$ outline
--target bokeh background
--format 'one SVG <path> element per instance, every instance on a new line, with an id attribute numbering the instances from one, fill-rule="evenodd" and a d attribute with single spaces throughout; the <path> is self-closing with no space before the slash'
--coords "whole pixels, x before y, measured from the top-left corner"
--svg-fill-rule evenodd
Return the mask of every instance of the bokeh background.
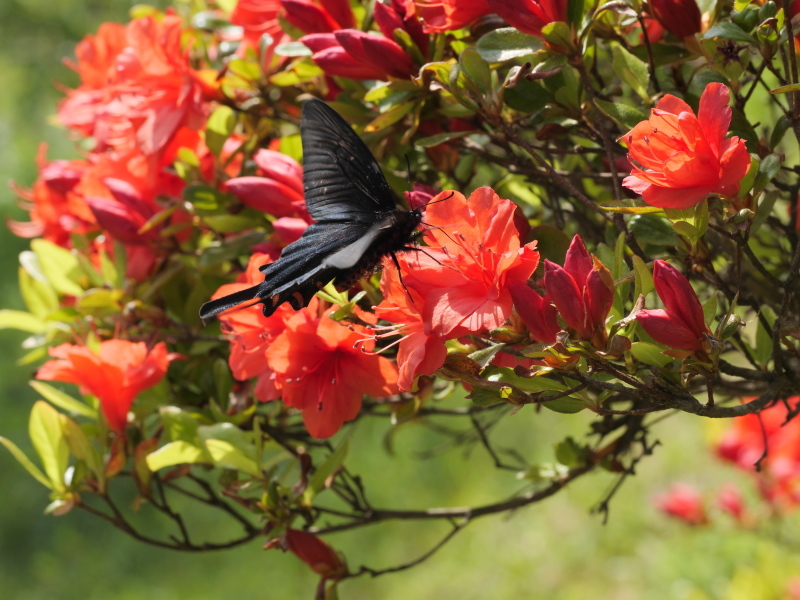
<path id="1" fill-rule="evenodd" d="M 593 509 L 616 481 L 608 474 L 593 475 L 549 501 L 511 514 L 478 520 L 425 563 L 407 572 L 351 581 L 341 587 L 342 599 L 587 599 L 786 600 L 790 578 L 800 574 L 800 547 L 796 519 L 785 520 L 764 531 L 745 531 L 737 528 L 710 504 L 714 527 L 692 528 L 664 517 L 653 506 L 652 497 L 677 480 L 694 484 L 710 496 L 726 481 L 735 481 L 753 497 L 749 479 L 713 458 L 710 445 L 718 431 L 688 414 L 666 418 L 655 430 L 661 443 L 613 499 L 607 524 Z M 204 554 L 183 554 L 145 546 L 78 510 L 62 517 L 44 516 L 48 494 L 0 447 L 0 597 L 11 600 L 93 600 L 259 598 L 313 598 L 317 576 L 290 555 L 262 550 L 258 542 L 233 550 Z M 61 60 L 72 55 L 75 43 L 105 20 L 126 21 L 130 1 L 42 0 L 1 0 L 0 7 L 0 210 L 3 218 L 25 219 L 7 182 L 30 187 L 37 175 L 35 158 L 39 145 L 46 142 L 50 159 L 77 157 L 77 150 L 52 118 L 59 98 L 58 82 L 75 86 L 77 79 Z M 497 471 L 481 448 L 455 447 L 441 454 L 444 437 L 415 425 L 406 425 L 393 436 L 394 454 L 388 455 L 385 443 L 389 422 L 370 418 L 360 420 L 348 464 L 363 475 L 375 506 L 402 508 L 475 505 L 503 498 L 525 486 L 508 471 Z M 327 538 L 347 555 L 352 568 L 364 563 L 380 568 L 412 560 L 448 530 L 445 523 L 395 523 Z M 18 366 L 24 334 L 0 329 L 0 433 L 30 452 L 26 420 L 37 394 L 26 384 L 37 365 Z M 553 444 L 568 435 L 581 435 L 591 417 L 536 413 L 529 408 L 505 420 L 497 438 L 541 463 L 553 460 Z M 23 308 L 17 285 L 18 254 L 28 245 L 0 226 L 0 308 Z M 226 534 L 209 516 L 193 512 L 196 529 L 215 541 Z M 141 526 L 157 529 L 160 525 L 141 510 Z"/>

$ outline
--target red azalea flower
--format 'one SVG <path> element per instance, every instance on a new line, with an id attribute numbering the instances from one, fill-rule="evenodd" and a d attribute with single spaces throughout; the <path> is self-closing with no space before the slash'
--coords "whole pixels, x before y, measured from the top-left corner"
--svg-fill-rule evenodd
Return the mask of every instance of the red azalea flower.
<path id="1" fill-rule="evenodd" d="M 438 263 L 421 252 L 416 257 L 425 268 L 418 269 L 415 264 L 410 274 L 402 273 L 406 284 L 421 293 L 425 301 L 424 317 L 433 332 L 448 339 L 488 331 L 502 326 L 511 314 L 512 300 L 508 285 L 513 281 L 526 282 L 538 265 L 539 254 L 536 250 L 536 241 L 522 245 L 515 219 L 518 209 L 512 201 L 500 199 L 490 187 L 476 189 L 467 201 L 459 192 L 441 192 L 425 211 L 425 222 L 432 227 L 425 232 L 426 243 L 432 248 L 426 250 Z"/>
<path id="2" fill-rule="evenodd" d="M 125 340 L 114 339 L 101 342 L 98 354 L 86 347 L 66 344 L 50 349 L 49 354 L 58 360 L 48 361 L 37 371 L 36 379 L 79 384 L 82 393 L 91 393 L 99 399 L 102 410 L 111 429 L 120 434 L 124 433 L 128 413 L 137 395 L 142 391 L 159 383 L 166 373 L 170 361 L 179 355 L 168 354 L 166 346 L 162 341 L 149 350 L 144 342 L 135 343 Z"/>
<path id="3" fill-rule="evenodd" d="M 744 524 L 749 520 L 742 495 L 738 488 L 731 484 L 726 484 L 720 491 L 717 496 L 717 503 L 721 510 L 728 513 L 740 524 Z"/>
<path id="4" fill-rule="evenodd" d="M 285 36 L 280 24 L 278 17 L 283 11 L 281 0 L 238 0 L 230 18 L 230 22 L 243 28 L 245 45 L 258 50 L 263 34 L 269 35 L 273 40 L 273 44 L 279 43 Z"/>
<path id="5" fill-rule="evenodd" d="M 545 262 L 545 272 L 544 285 L 548 296 L 555 305 L 564 320 L 582 339 L 591 341 L 596 348 L 604 348 L 607 338 L 605 323 L 613 303 L 614 291 L 614 282 L 608 269 L 587 251 L 580 236 L 575 235 L 567 252 L 563 268 L 549 260 Z"/>
<path id="6" fill-rule="evenodd" d="M 682 39 L 686 37 L 693 36 L 702 30 L 702 20 L 701 13 L 695 0 L 648 0 L 654 16 L 667 31 Z"/>
<path id="7" fill-rule="evenodd" d="M 653 276 L 655 289 L 666 308 L 662 309 L 641 310 L 635 317 L 649 336 L 659 343 L 674 349 L 705 353 L 709 351 L 707 339 L 709 331 L 705 324 L 702 307 L 696 294 L 686 278 L 672 266 L 661 260 L 655 260 L 653 270 Z"/>
<path id="8" fill-rule="evenodd" d="M 96 139 L 99 152 L 107 148 L 126 152 L 138 147 L 145 155 L 155 154 L 166 146 L 182 126 L 198 129 L 205 122 L 206 102 L 216 93 L 203 82 L 199 73 L 190 67 L 188 57 L 181 47 L 182 23 L 177 16 L 167 15 L 160 21 L 150 16 L 134 20 L 125 27 L 108 23 L 100 27 L 97 36 L 87 36 L 76 48 L 77 63 L 73 67 L 81 77 L 81 86 L 69 92 L 59 108 L 59 118 L 64 125 Z"/>
<path id="9" fill-rule="evenodd" d="M 390 78 L 407 79 L 418 71 L 416 66 L 399 44 L 378 34 L 362 32 L 354 29 L 348 29 L 329 33 L 314 34 L 305 36 L 299 40 L 313 51 L 312 60 L 325 71 L 327 75 L 363 80 L 380 80 L 385 81 Z"/>
<path id="10" fill-rule="evenodd" d="M 681 520 L 690 525 L 707 525 L 709 521 L 702 495 L 693 487 L 684 483 L 676 483 L 664 494 L 659 496 L 655 499 L 656 507 L 668 514 Z"/>
<path id="11" fill-rule="evenodd" d="M 314 438 L 326 438 L 335 434 L 345 422 L 353 419 L 358 415 L 364 393 L 377 398 L 397 393 L 397 367 L 389 359 L 369 353 L 375 346 L 369 341 L 363 342 L 367 329 L 355 325 L 348 327 L 325 316 L 318 316 L 318 311 L 310 306 L 295 313 L 285 321 L 286 328 L 266 350 L 267 362 L 281 384 L 282 399 L 285 404 L 301 410 L 307 430 Z M 354 348 L 357 343 L 362 346 L 364 351 Z"/>
<path id="12" fill-rule="evenodd" d="M 489 5 L 488 0 L 405 0 L 407 15 L 416 15 L 422 23 L 423 30 L 427 33 L 441 33 L 460 29 L 470 24 L 483 16 L 494 13 L 495 9 Z"/>
<path id="13" fill-rule="evenodd" d="M 348 0 L 279 0 L 285 10 L 285 19 L 293 26 L 307 34 L 322 33 L 330 33 L 342 29 L 353 28 L 355 24 L 355 19 Z"/>
<path id="14" fill-rule="evenodd" d="M 639 124 L 624 137 L 629 149 L 628 157 L 634 165 L 631 174 L 622 181 L 625 186 L 641 195 L 645 202 L 658 207 L 680 209 L 692 208 L 712 192 L 728 198 L 739 193 L 740 181 L 746 174 L 750 165 L 750 157 L 743 141 L 737 137 L 725 138 L 733 113 L 729 105 L 729 89 L 721 83 L 710 83 L 702 94 L 697 118 L 685 102 L 671 95 L 664 96 L 652 110 L 650 119 Z"/>
<path id="15" fill-rule="evenodd" d="M 800 501 L 800 419 L 795 418 L 786 422 L 788 412 L 785 403 L 777 403 L 757 414 L 752 414 L 732 419 L 729 427 L 715 449 L 720 457 L 735 464 L 740 468 L 751 473 L 757 478 L 762 495 L 779 509 L 785 510 L 795 507 Z M 795 396 L 787 400 L 789 407 L 797 407 L 800 397 Z M 760 470 L 756 471 L 755 466 L 758 462 Z"/>
<path id="16" fill-rule="evenodd" d="M 63 247 L 71 247 L 71 234 L 83 234 L 97 229 L 94 215 L 76 188 L 90 166 L 87 161 L 79 160 L 68 161 L 60 160 L 47 163 L 46 158 L 46 145 L 42 144 L 39 149 L 37 160 L 40 172 L 39 178 L 30 190 L 14 187 L 16 194 L 24 201 L 23 208 L 29 211 L 31 221 L 27 223 L 11 221 L 7 224 L 14 235 L 27 238 L 41 237 Z"/>
<path id="17" fill-rule="evenodd" d="M 489 7 L 506 21 L 510 25 L 522 32 L 541 37 L 541 31 L 544 26 L 554 22 L 567 22 L 567 0 L 488 0 Z"/>
<path id="18" fill-rule="evenodd" d="M 270 345 L 285 330 L 285 322 L 293 313 L 290 306 L 283 304 L 269 317 L 264 317 L 260 305 L 256 305 L 237 309 L 218 316 L 223 331 L 231 341 L 231 353 L 229 359 L 229 366 L 234 377 L 242 381 L 257 377 L 255 396 L 263 402 L 279 398 L 281 384 L 266 359 L 266 352 Z M 258 268 L 270 261 L 262 254 L 253 254 L 250 259 L 246 272 L 239 277 L 237 282 L 221 286 L 211 298 L 213 300 L 260 283 L 265 278 Z M 312 301 L 310 305 L 316 308 L 316 301 Z"/>
<path id="19" fill-rule="evenodd" d="M 424 301 L 419 292 L 411 288 L 404 288 L 400 281 L 400 273 L 406 273 L 412 270 L 405 256 L 398 256 L 400 272 L 390 259 L 385 260 L 381 286 L 384 297 L 383 302 L 374 309 L 378 317 L 399 325 L 389 328 L 380 337 L 398 334 L 402 336 L 397 342 L 399 346 L 396 360 L 399 370 L 398 385 L 401 390 L 411 390 L 418 375 L 431 375 L 443 365 L 446 358 L 446 350 L 443 339 L 431 332 L 422 317 Z"/>

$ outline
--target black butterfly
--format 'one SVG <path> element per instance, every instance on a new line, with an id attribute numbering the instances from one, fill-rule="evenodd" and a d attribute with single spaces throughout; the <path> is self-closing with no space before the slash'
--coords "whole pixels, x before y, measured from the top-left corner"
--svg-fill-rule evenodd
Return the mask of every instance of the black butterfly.
<path id="1" fill-rule="evenodd" d="M 406 248 L 421 220 L 421 214 L 419 210 L 405 211 L 397 208 L 395 197 L 371 152 L 341 116 L 320 100 L 314 99 L 305 103 L 301 123 L 301 135 L 304 154 L 304 180 L 305 198 L 310 215 L 316 222 L 308 227 L 300 239 L 285 247 L 279 259 L 260 268 L 266 280 L 255 286 L 206 303 L 200 308 L 200 318 L 205 320 L 242 303 L 253 300 L 263 303 L 263 315 L 270 316 L 283 302 L 289 302 L 294 310 L 307 306 L 314 294 L 331 280 L 341 287 L 348 287 L 375 269 L 384 255 L 392 255 Z"/>

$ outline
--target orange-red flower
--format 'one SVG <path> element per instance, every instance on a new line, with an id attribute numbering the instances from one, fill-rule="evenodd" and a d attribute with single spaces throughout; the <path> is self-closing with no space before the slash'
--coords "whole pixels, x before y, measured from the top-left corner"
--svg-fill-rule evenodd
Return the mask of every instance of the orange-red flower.
<path id="1" fill-rule="evenodd" d="M 654 263 L 653 273 L 654 287 L 666 308 L 643 310 L 636 314 L 636 319 L 649 335 L 657 342 L 675 349 L 704 353 L 709 350 L 707 339 L 709 332 L 705 323 L 702 306 L 696 294 L 686 278 L 667 262 L 657 259 Z"/>
<path id="2" fill-rule="evenodd" d="M 384 297 L 383 302 L 375 308 L 376 315 L 380 318 L 399 325 L 391 327 L 380 337 L 398 334 L 402 336 L 400 340 L 396 359 L 399 369 L 398 385 L 401 390 L 409 390 L 413 388 L 415 378 L 419 375 L 431 375 L 443 365 L 446 357 L 446 350 L 443 338 L 432 332 L 423 319 L 421 312 L 424 306 L 424 300 L 416 289 L 403 286 L 400 281 L 400 273 L 410 273 L 413 269 L 405 256 L 398 256 L 399 272 L 391 260 L 385 260 L 381 286 Z"/>
<path id="3" fill-rule="evenodd" d="M 103 24 L 95 36 L 87 36 L 76 48 L 77 63 L 72 65 L 81 77 L 81 86 L 69 92 L 59 108 L 59 118 L 64 125 L 96 140 L 98 152 L 108 148 L 125 152 L 137 148 L 147 155 L 154 154 L 166 146 L 181 127 L 200 128 L 205 121 L 206 108 L 205 101 L 214 96 L 213 90 L 203 82 L 199 73 L 190 67 L 188 57 L 181 47 L 182 25 L 179 16 L 167 15 L 160 21 L 150 16 L 134 20 L 127 25 Z"/>
<path id="4" fill-rule="evenodd" d="M 374 341 L 364 341 L 367 332 L 363 327 L 354 325 L 349 327 L 319 314 L 308 307 L 295 313 L 285 323 L 286 328 L 266 350 L 267 361 L 281 383 L 282 399 L 285 404 L 301 410 L 307 430 L 314 438 L 326 438 L 335 434 L 345 422 L 354 419 L 360 411 L 363 396 L 384 397 L 397 393 L 397 367 L 388 359 L 370 352 L 374 347 Z M 356 349 L 357 343 L 362 349 Z"/>
<path id="5" fill-rule="evenodd" d="M 231 353 L 229 357 L 229 366 L 234 377 L 242 381 L 258 377 L 254 393 L 259 400 L 266 401 L 279 397 L 281 384 L 278 380 L 276 374 L 267 362 L 266 352 L 270 345 L 285 329 L 285 322 L 293 313 L 290 307 L 284 303 L 269 317 L 264 317 L 259 305 L 239 309 L 218 315 L 223 331 L 231 340 Z M 265 279 L 258 268 L 269 261 L 265 255 L 257 253 L 251 256 L 247 269 L 238 279 L 236 283 L 223 285 L 212 295 L 212 300 L 256 285 Z"/>
<path id="6" fill-rule="evenodd" d="M 690 525 L 706 525 L 709 521 L 704 501 L 700 493 L 693 487 L 684 483 L 676 483 L 664 494 L 656 497 L 655 502 L 658 508 L 668 514 L 681 520 Z"/>
<path id="7" fill-rule="evenodd" d="M 496 10 L 490 6 L 487 0 L 406 0 L 406 9 L 409 15 L 416 15 L 422 23 L 423 29 L 426 33 L 441 33 L 460 29 L 470 24 L 481 17 L 492 13 Z"/>
<path id="8" fill-rule="evenodd" d="M 425 222 L 432 227 L 425 232 L 425 240 L 431 248 L 427 250 L 439 263 L 419 252 L 417 257 L 425 267 L 421 269 L 414 268 L 406 284 L 419 290 L 425 301 L 424 317 L 434 332 L 448 339 L 468 334 L 484 332 L 500 327 L 509 318 L 512 308 L 512 300 L 508 285 L 512 281 L 526 282 L 538 265 L 540 255 L 536 250 L 536 241 L 522 245 L 515 219 L 518 209 L 513 202 L 499 198 L 490 187 L 476 189 L 468 200 L 458 192 L 443 192 L 430 204 L 425 213 Z"/>
<path id="9" fill-rule="evenodd" d="M 170 361 L 179 355 L 168 354 L 166 346 L 162 341 L 149 350 L 144 342 L 135 343 L 125 340 L 113 339 L 101 342 L 98 354 L 84 346 L 65 344 L 52 348 L 49 352 L 56 360 L 46 362 L 37 372 L 37 379 L 67 382 L 79 385 L 82 393 L 90 393 L 97 397 L 110 428 L 120 434 L 124 432 L 128 413 L 137 395 L 142 391 L 159 383 L 166 373 Z"/>
<path id="10" fill-rule="evenodd" d="M 623 137 L 629 148 L 628 156 L 634 166 L 631 173 L 622 183 L 640 195 L 646 203 L 659 207 L 678 209 L 692 208 L 713 192 L 727 198 L 739 193 L 740 181 L 749 170 L 750 160 L 744 141 L 737 137 L 725 138 L 732 117 L 727 86 L 719 83 L 710 83 L 701 96 L 698 115 L 682 100 L 670 95 L 664 96 L 652 110 L 649 120 L 641 123 Z"/>
<path id="11" fill-rule="evenodd" d="M 717 452 L 720 457 L 733 463 L 740 468 L 753 474 L 757 479 L 762 495 L 778 509 L 788 509 L 796 506 L 800 501 L 800 419 L 795 418 L 786 422 L 788 412 L 785 404 L 780 402 L 756 414 L 750 414 L 730 420 L 730 426 L 717 445 Z M 788 406 L 795 409 L 800 401 L 800 397 L 795 396 L 787 400 Z M 756 471 L 757 462 L 760 466 L 760 470 Z"/>

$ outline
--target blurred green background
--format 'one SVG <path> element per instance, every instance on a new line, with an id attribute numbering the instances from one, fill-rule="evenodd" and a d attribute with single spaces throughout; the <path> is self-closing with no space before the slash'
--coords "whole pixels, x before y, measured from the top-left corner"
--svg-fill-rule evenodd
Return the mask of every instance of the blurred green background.
<path id="1" fill-rule="evenodd" d="M 787 598 L 786 583 L 794 573 L 800 576 L 800 559 L 792 544 L 774 542 L 770 533 L 739 531 L 713 508 L 714 528 L 690 528 L 661 516 L 652 506 L 652 496 L 677 480 L 696 484 L 710 496 L 725 481 L 737 481 L 750 490 L 746 477 L 714 459 L 708 449 L 709 426 L 684 414 L 667 419 L 656 431 L 662 443 L 614 498 L 608 523 L 591 510 L 615 481 L 607 474 L 592 475 L 554 499 L 510 515 L 480 519 L 432 558 L 412 570 L 375 579 L 364 577 L 342 585 L 341 596 L 347 599 L 463 599 L 492 598 L 762 600 Z M 142 545 L 79 510 L 62 517 L 43 516 L 48 493 L 27 475 L 4 450 L 0 449 L 0 598 L 17 600 L 120 599 L 313 598 L 317 576 L 290 555 L 261 550 L 258 542 L 234 550 L 205 554 L 181 554 Z M 105 20 L 125 21 L 131 2 L 88 2 L 84 0 L 3 0 L 0 4 L 0 69 L 4 81 L 0 95 L 0 181 L 30 186 L 36 178 L 35 154 L 40 143 L 47 142 L 49 159 L 77 156 L 66 132 L 50 124 L 60 95 L 55 82 L 76 85 L 76 77 L 61 62 L 73 53 L 74 44 Z M 512 473 L 497 471 L 481 449 L 457 449 L 431 460 L 420 460 L 418 453 L 435 448 L 442 438 L 416 425 L 405 426 L 396 437 L 396 454 L 388 456 L 381 442 L 390 425 L 385 419 L 367 418 L 358 423 L 348 465 L 363 476 L 375 506 L 399 508 L 472 505 L 503 499 L 523 486 Z M 448 530 L 446 523 L 395 523 L 327 538 L 347 555 L 352 568 L 364 563 L 377 569 L 415 559 Z M 36 396 L 27 383 L 35 367 L 17 367 L 24 334 L 2 329 L 0 339 L 0 432 L 28 451 L 27 416 Z M 552 445 L 569 434 L 581 435 L 591 416 L 566 416 L 526 409 L 504 421 L 497 437 L 535 460 L 553 460 Z M 28 244 L 1 228 L 2 308 L 23 308 L 16 283 L 17 256 Z M 0 189 L 0 208 L 4 218 L 25 219 L 12 192 L 4 184 Z M 195 514 L 196 526 L 213 540 L 222 541 L 221 525 L 202 514 Z M 158 528 L 143 509 L 142 523 Z M 775 528 L 791 539 L 784 522 Z"/>

